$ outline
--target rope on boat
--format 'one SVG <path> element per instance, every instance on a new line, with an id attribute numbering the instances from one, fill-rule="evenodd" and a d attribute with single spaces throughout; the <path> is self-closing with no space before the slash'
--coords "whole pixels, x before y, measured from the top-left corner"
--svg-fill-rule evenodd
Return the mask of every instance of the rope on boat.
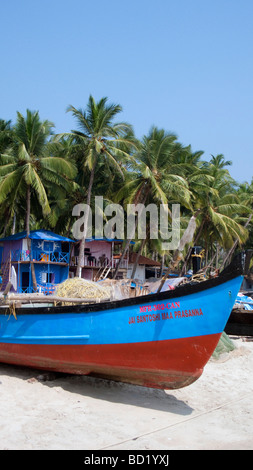
<path id="1" fill-rule="evenodd" d="M 202 282 L 206 280 L 205 274 L 203 273 L 196 273 L 196 274 L 192 276 L 190 280 L 196 282 Z"/>
<path id="2" fill-rule="evenodd" d="M 12 315 L 13 315 L 16 321 L 17 319 L 15 307 L 15 301 L 11 302 L 10 301 L 9 308 L 9 316 L 8 321 L 10 317 Z"/>

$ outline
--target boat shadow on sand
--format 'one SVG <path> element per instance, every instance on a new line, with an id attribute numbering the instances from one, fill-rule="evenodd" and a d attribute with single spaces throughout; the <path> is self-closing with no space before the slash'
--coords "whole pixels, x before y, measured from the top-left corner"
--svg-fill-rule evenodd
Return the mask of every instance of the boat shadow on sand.
<path id="1" fill-rule="evenodd" d="M 191 414 L 194 410 L 187 404 L 173 395 L 173 390 L 164 390 L 144 387 L 95 377 L 74 375 L 44 371 L 0 363 L 0 388 L 2 385 L 1 376 L 7 376 L 23 380 L 30 384 L 41 382 L 42 385 L 50 388 L 59 387 L 64 391 L 80 395 L 82 397 L 89 397 L 96 400 L 103 400 L 108 402 L 139 407 L 186 416 Z"/>

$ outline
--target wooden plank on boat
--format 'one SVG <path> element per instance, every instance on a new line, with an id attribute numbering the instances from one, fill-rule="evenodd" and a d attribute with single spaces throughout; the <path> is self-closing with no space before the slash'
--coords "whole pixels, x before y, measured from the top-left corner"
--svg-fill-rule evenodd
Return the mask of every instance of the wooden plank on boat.
<path id="1" fill-rule="evenodd" d="M 61 297 L 54 295 L 48 295 L 48 296 L 34 293 L 36 294 L 10 294 L 7 296 L 0 293 L 0 302 L 3 304 L 7 304 L 10 302 L 17 301 L 23 303 L 30 303 L 28 302 L 37 303 L 45 303 L 49 302 L 53 303 L 56 302 L 79 303 L 98 303 L 111 300 L 108 298 L 77 298 Z"/>

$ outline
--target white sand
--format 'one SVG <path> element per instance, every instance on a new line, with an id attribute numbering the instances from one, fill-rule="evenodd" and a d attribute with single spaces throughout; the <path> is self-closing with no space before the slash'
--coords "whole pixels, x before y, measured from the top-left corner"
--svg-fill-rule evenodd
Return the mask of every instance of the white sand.
<path id="1" fill-rule="evenodd" d="M 42 380 L 43 372 L 0 364 L 0 449 L 58 450 L 130 450 L 243 449 L 253 449 L 253 341 L 245 341 L 235 338 L 236 350 L 226 354 L 218 361 L 211 360 L 207 365 L 201 378 L 189 387 L 173 391 L 164 391 L 139 387 L 87 377 L 71 376 L 57 376 L 52 380 Z"/>

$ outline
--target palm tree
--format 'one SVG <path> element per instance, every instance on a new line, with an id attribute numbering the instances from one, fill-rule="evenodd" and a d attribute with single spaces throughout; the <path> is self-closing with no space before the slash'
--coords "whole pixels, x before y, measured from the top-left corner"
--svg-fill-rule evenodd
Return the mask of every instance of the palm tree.
<path id="1" fill-rule="evenodd" d="M 213 245 L 222 247 L 224 249 L 231 249 L 235 240 L 241 244 L 247 240 L 248 234 L 246 227 L 243 226 L 244 216 L 249 213 L 249 209 L 246 204 L 242 203 L 235 188 L 235 182 L 231 177 L 228 171 L 224 167 L 231 162 L 225 162 L 223 156 L 219 155 L 208 163 L 205 163 L 196 173 L 187 179 L 194 198 L 192 203 L 193 207 L 193 212 L 198 211 L 196 232 L 193 241 L 193 245 L 199 243 L 204 244 L 207 259 L 208 255 L 208 251 Z M 190 257 L 191 249 L 190 244 L 181 273 L 182 275 Z"/>
<path id="2" fill-rule="evenodd" d="M 127 159 L 129 156 L 127 149 L 133 145 L 132 130 L 131 126 L 124 122 L 114 123 L 114 119 L 122 110 L 121 106 L 117 104 L 108 104 L 105 97 L 96 102 L 94 98 L 90 94 L 86 110 L 78 109 L 71 105 L 68 107 L 67 111 L 72 113 L 76 120 L 80 130 L 74 130 L 69 134 L 79 149 L 79 155 L 81 155 L 81 169 L 83 175 L 88 169 L 89 173 L 89 179 L 87 191 L 86 202 L 87 206 L 90 206 L 95 173 L 100 162 L 104 160 L 120 175 L 123 176 L 123 172 L 121 167 L 121 163 L 118 159 Z M 81 278 L 81 269 L 83 264 L 83 260 L 85 243 L 88 227 L 88 210 L 84 215 L 83 233 L 80 243 L 76 275 Z"/>
<path id="3" fill-rule="evenodd" d="M 166 204 L 171 199 L 181 202 L 188 206 L 190 202 L 190 194 L 186 180 L 180 174 L 180 164 L 178 164 L 176 156 L 183 149 L 176 141 L 176 136 L 156 127 L 152 127 L 148 135 L 143 137 L 138 150 L 135 152 L 133 160 L 130 165 L 129 179 L 124 186 L 118 193 L 118 198 L 123 199 L 125 204 L 130 203 L 137 204 L 142 202 L 142 208 L 139 213 L 139 217 L 147 201 L 160 204 L 162 203 Z M 116 278 L 121 263 L 130 245 L 131 240 L 134 239 L 137 222 L 136 218 L 136 223 L 126 243 L 115 271 L 114 278 Z"/>
<path id="4" fill-rule="evenodd" d="M 6 121 L 0 118 L 0 154 L 5 153 L 8 149 L 13 143 L 13 132 L 10 120 Z M 9 200 L 8 203 L 1 207 L 1 227 L 0 234 L 1 232 L 4 237 L 9 227 L 11 219 L 14 212 L 15 200 Z"/>
<path id="5" fill-rule="evenodd" d="M 7 121 L 0 119 L 0 154 L 6 151 L 9 146 L 12 145 L 13 141 L 13 131 L 11 125 L 11 120 Z"/>
<path id="6" fill-rule="evenodd" d="M 225 168 L 226 166 L 230 166 L 232 165 L 232 161 L 230 160 L 225 160 L 225 158 L 223 154 L 218 154 L 217 156 L 211 155 L 212 158 L 211 159 L 209 163 L 210 166 L 210 164 L 214 166 L 217 170 L 221 170 L 225 169 L 226 173 L 229 173 L 227 168 L 226 170 Z"/>
<path id="7" fill-rule="evenodd" d="M 247 228 L 249 235 L 245 248 L 252 248 L 252 242 L 251 244 L 252 236 L 252 223 L 251 223 L 253 215 L 253 180 L 251 184 L 245 183 L 240 184 L 237 190 L 237 196 L 241 204 L 245 209 L 245 211 L 242 215 L 241 220 L 245 229 Z M 225 267 L 226 263 L 231 261 L 232 256 L 237 248 L 239 241 L 238 237 L 234 242 L 232 247 L 228 251 L 222 263 L 222 267 L 221 268 Z"/>
<path id="8" fill-rule="evenodd" d="M 31 202 L 36 198 L 42 210 L 44 218 L 50 213 L 50 207 L 47 192 L 47 184 L 52 183 L 57 187 L 58 185 L 68 189 L 70 180 L 75 176 L 75 169 L 72 163 L 61 157 L 53 157 L 47 154 L 48 146 L 48 139 L 52 132 L 53 124 L 47 120 L 41 121 L 39 117 L 39 113 L 28 110 L 25 118 L 21 113 L 17 112 L 17 121 L 13 130 L 14 134 L 15 144 L 10 152 L 1 155 L 0 160 L 0 204 L 5 203 L 9 196 L 22 199 L 26 201 L 26 208 L 25 225 L 28 247 L 31 253 L 30 227 L 31 209 Z M 31 269 L 34 289 L 36 290 L 36 280 L 33 263 L 31 261 Z"/>

